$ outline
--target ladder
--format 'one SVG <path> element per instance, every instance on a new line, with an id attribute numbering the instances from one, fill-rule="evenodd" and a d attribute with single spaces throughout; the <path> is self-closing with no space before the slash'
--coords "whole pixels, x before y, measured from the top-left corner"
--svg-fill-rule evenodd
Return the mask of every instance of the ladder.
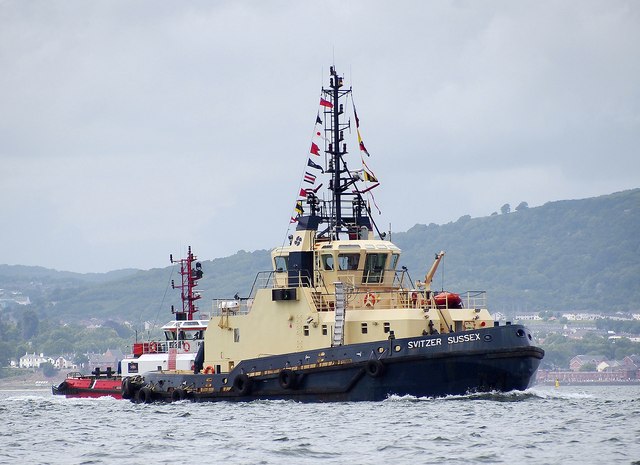
<path id="1" fill-rule="evenodd" d="M 335 322 L 333 336 L 332 346 L 340 346 L 344 344 L 344 329 L 346 305 L 346 296 L 344 291 L 343 282 L 334 282 L 335 292 Z"/>

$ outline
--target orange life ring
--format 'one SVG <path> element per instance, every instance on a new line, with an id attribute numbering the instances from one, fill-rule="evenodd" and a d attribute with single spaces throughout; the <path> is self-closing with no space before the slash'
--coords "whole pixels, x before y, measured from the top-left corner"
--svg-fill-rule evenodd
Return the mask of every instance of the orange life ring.
<path id="1" fill-rule="evenodd" d="M 149 345 L 149 352 L 155 353 L 156 351 L 157 353 L 157 343 L 155 342 L 151 342 Z"/>
<path id="2" fill-rule="evenodd" d="M 365 306 L 371 307 L 375 306 L 375 304 L 377 300 L 376 294 L 371 292 L 370 292 L 366 294 L 364 298 L 364 302 Z"/>
<path id="3" fill-rule="evenodd" d="M 182 345 L 183 349 L 188 352 L 190 350 L 190 346 L 189 342 L 185 341 L 184 341 Z"/>
<path id="4" fill-rule="evenodd" d="M 214 373 L 214 369 L 213 366 L 210 365 L 206 367 L 204 371 L 204 374 L 210 374 Z"/>

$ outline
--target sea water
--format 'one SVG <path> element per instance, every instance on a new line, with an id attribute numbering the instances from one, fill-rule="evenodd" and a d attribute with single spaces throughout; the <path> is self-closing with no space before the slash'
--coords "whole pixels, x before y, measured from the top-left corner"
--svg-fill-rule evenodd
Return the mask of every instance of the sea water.
<path id="1" fill-rule="evenodd" d="M 537 387 L 524 392 L 482 394 L 439 398 L 392 397 L 382 402 L 304 404 L 290 401 L 257 401 L 246 403 L 193 403 L 186 401 L 169 404 L 138 404 L 110 398 L 88 399 L 69 399 L 51 395 L 50 391 L 0 391 L 0 464 L 170 464 L 205 463 L 238 464 L 459 464 L 492 463 L 521 464 L 640 464 L 640 386 L 602 386 L 586 387 L 562 386 L 558 388 Z"/>

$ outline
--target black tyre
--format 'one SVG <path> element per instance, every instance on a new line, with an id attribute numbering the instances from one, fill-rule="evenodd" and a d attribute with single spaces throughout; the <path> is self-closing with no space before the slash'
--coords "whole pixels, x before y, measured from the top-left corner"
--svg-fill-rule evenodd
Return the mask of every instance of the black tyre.
<path id="1" fill-rule="evenodd" d="M 289 369 L 283 369 L 279 374 L 278 380 L 280 385 L 283 389 L 295 389 L 297 385 L 298 378 L 296 373 Z"/>
<path id="2" fill-rule="evenodd" d="M 136 394 L 136 401 L 139 403 L 151 403 L 153 400 L 153 392 L 147 387 L 142 387 Z"/>
<path id="3" fill-rule="evenodd" d="M 129 377 L 125 377 L 122 382 L 122 386 L 121 390 L 123 399 L 130 399 L 134 398 L 135 395 L 134 388 Z"/>
<path id="4" fill-rule="evenodd" d="M 186 399 L 186 393 L 183 389 L 179 388 L 177 388 L 172 391 L 171 397 L 172 401 L 180 401 Z"/>
<path id="5" fill-rule="evenodd" d="M 385 368 L 384 364 L 379 360 L 369 360 L 365 366 L 365 370 L 368 375 L 374 378 L 380 377 L 384 374 Z"/>
<path id="6" fill-rule="evenodd" d="M 252 379 L 245 374 L 239 374 L 234 380 L 233 385 L 233 389 L 241 396 L 246 396 L 251 392 L 252 388 Z"/>

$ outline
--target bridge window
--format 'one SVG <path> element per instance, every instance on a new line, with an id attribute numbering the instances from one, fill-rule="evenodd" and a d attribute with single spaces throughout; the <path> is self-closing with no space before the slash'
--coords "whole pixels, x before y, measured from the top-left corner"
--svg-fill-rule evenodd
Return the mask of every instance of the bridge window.
<path id="1" fill-rule="evenodd" d="M 330 254 L 323 254 L 322 257 L 323 269 L 326 270 L 333 270 L 334 268 L 334 260 L 332 255 Z"/>
<path id="2" fill-rule="evenodd" d="M 365 283 L 381 283 L 383 280 L 384 271 L 387 257 L 387 253 L 370 253 L 366 255 L 364 271 L 362 282 Z"/>
<path id="3" fill-rule="evenodd" d="M 392 254 L 390 270 L 395 270 L 398 262 L 399 256 L 399 254 Z"/>
<path id="4" fill-rule="evenodd" d="M 360 254 L 358 253 L 342 253 L 338 255 L 339 270 L 343 271 L 348 270 L 356 270 L 358 269 Z"/>
<path id="5" fill-rule="evenodd" d="M 275 271 L 287 271 L 288 265 L 288 256 L 276 256 L 274 260 L 275 260 Z"/>

